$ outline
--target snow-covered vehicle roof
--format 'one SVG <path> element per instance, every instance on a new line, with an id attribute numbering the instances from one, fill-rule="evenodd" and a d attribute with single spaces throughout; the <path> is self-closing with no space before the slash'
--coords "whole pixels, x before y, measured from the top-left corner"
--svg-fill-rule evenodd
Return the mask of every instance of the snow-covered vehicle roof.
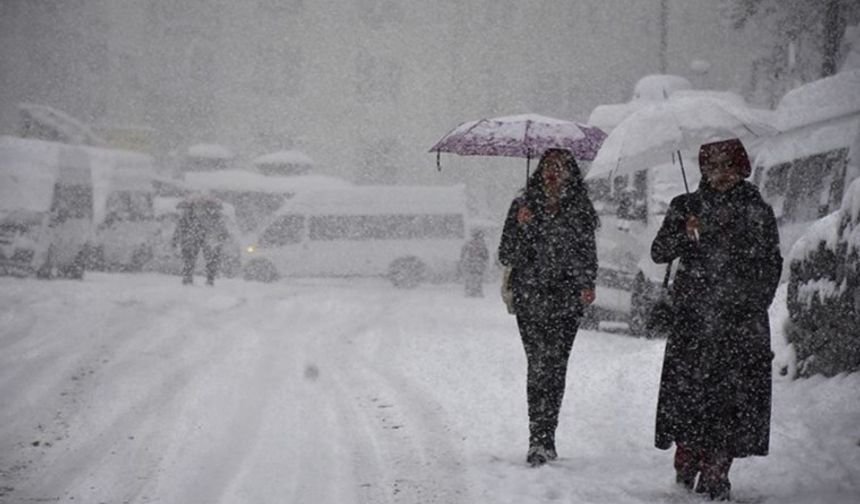
<path id="1" fill-rule="evenodd" d="M 780 100 L 776 110 L 776 127 L 782 131 L 842 116 L 860 113 L 860 69 L 840 73 L 808 83 L 790 91 Z"/>
<path id="2" fill-rule="evenodd" d="M 648 103 L 647 101 L 633 101 L 624 103 L 598 105 L 592 111 L 588 119 L 588 124 L 599 128 L 608 133 L 627 117 L 640 109 Z"/>
<path id="3" fill-rule="evenodd" d="M 230 160 L 234 158 L 233 152 L 228 148 L 220 144 L 202 143 L 201 143 L 190 146 L 187 150 L 186 154 L 190 157 L 204 158 L 209 159 L 219 159 Z"/>
<path id="4" fill-rule="evenodd" d="M 290 194 L 303 191 L 348 187 L 352 185 L 348 180 L 330 176 L 309 174 L 284 177 L 271 177 L 245 170 L 238 170 L 234 169 L 208 172 L 186 172 L 185 177 L 186 186 L 195 189 L 252 192 L 263 192 L 281 194 Z"/>
<path id="5" fill-rule="evenodd" d="M 674 75 L 652 74 L 641 78 L 635 85 L 633 95 L 633 100 L 661 100 L 665 99 L 675 91 L 692 89 L 692 85 L 689 80 L 683 77 Z"/>
<path id="6" fill-rule="evenodd" d="M 340 215 L 379 215 L 396 213 L 401 214 L 440 214 L 465 213 L 466 203 L 465 186 L 461 184 L 450 186 L 357 186 L 344 188 L 301 192 L 286 202 L 277 213 L 299 212 L 311 214 Z"/>
<path id="7" fill-rule="evenodd" d="M 296 150 L 282 150 L 263 155 L 256 158 L 251 162 L 255 165 L 280 164 L 290 165 L 292 164 L 299 165 L 311 165 L 315 164 L 314 160 L 304 153 Z"/>
<path id="8" fill-rule="evenodd" d="M 806 84 L 787 93 L 780 102 L 775 112 L 774 123 L 780 133 L 773 137 L 765 140 L 755 160 L 757 166 L 770 166 L 837 149 L 846 148 L 860 140 L 860 70 L 842 73 Z"/>

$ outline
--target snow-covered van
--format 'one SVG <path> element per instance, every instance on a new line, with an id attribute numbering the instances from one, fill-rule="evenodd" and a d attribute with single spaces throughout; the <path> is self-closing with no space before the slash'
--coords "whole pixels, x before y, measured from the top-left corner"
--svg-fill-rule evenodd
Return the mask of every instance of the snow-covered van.
<path id="1" fill-rule="evenodd" d="M 82 278 L 84 269 L 85 248 L 92 234 L 93 220 L 93 182 L 90 156 L 86 148 L 50 142 L 9 137 L 0 137 L 0 274 L 23 276 L 38 274 L 46 277 L 56 275 L 73 278 Z"/>
<path id="2" fill-rule="evenodd" d="M 424 280 L 440 280 L 454 277 L 462 245 L 465 239 L 466 206 L 464 185 L 449 186 L 362 186 L 302 192 L 289 199 L 261 229 L 255 240 L 245 248 L 243 266 L 246 279 L 273 280 L 280 276 L 386 276 L 398 287 L 414 287 Z"/>
<path id="3" fill-rule="evenodd" d="M 780 133 L 766 140 L 755 158 L 754 181 L 760 188 L 763 196 L 774 208 L 780 227 L 780 236 L 783 255 L 787 255 L 792 246 L 812 222 L 839 209 L 846 186 L 860 175 L 860 70 L 844 72 L 801 86 L 787 93 L 778 104 L 776 111 L 776 126 Z"/>
<path id="4" fill-rule="evenodd" d="M 107 191 L 104 207 L 103 217 L 96 228 L 92 260 L 94 268 L 115 271 L 140 271 L 153 257 L 151 242 L 158 229 L 158 223 L 155 218 L 153 203 L 155 192 L 153 181 L 154 175 L 151 171 L 138 169 L 116 168 L 107 176 Z"/>

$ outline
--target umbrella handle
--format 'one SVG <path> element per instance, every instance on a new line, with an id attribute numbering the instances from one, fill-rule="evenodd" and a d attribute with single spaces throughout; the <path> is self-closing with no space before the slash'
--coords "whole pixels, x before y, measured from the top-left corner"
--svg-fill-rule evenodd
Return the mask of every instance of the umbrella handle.
<path id="1" fill-rule="evenodd" d="M 690 193 L 687 180 L 682 158 L 680 151 L 678 149 L 677 153 L 683 180 L 685 188 L 686 194 Z"/>
<path id="2" fill-rule="evenodd" d="M 531 151 L 527 151 L 527 155 L 526 159 L 527 161 L 526 182 L 526 187 L 528 187 L 528 182 L 530 175 L 530 167 Z"/>
<path id="3" fill-rule="evenodd" d="M 440 153 L 440 151 L 441 150 L 437 149 L 437 160 L 436 158 L 437 170 L 439 172 L 441 172 Z"/>

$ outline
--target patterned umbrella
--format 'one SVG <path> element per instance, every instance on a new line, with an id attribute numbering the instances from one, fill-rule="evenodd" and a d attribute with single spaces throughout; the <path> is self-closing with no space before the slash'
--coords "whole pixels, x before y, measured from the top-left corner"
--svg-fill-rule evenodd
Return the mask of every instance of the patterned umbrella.
<path id="1" fill-rule="evenodd" d="M 475 155 L 521 157 L 529 159 L 541 156 L 546 149 L 555 148 L 566 149 L 572 152 L 576 159 L 589 161 L 594 159 L 606 135 L 603 131 L 596 127 L 534 114 L 520 115 L 479 120 L 461 124 L 435 144 L 429 152 L 437 152 L 437 166 L 439 166 L 439 153 L 446 152 L 462 155 Z"/>

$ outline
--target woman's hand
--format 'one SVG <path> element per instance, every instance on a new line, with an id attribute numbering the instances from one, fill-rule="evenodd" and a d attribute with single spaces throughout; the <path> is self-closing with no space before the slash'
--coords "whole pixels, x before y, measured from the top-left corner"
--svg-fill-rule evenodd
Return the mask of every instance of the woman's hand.
<path id="1" fill-rule="evenodd" d="M 531 221 L 533 217 L 533 215 L 529 208 L 525 206 L 521 206 L 518 210 L 517 215 L 517 222 L 520 224 L 525 224 Z"/>
<path id="2" fill-rule="evenodd" d="M 591 305 L 594 301 L 596 297 L 594 289 L 582 289 L 580 296 L 580 300 L 583 305 Z"/>
<path id="3" fill-rule="evenodd" d="M 686 233 L 689 239 L 695 242 L 699 242 L 699 219 L 695 216 L 688 216 L 686 223 Z"/>

